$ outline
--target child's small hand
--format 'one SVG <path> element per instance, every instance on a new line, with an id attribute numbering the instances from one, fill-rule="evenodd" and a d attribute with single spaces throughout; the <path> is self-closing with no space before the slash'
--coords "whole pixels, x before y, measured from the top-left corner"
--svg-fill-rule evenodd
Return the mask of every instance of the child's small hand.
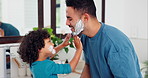
<path id="1" fill-rule="evenodd" d="M 74 40 L 74 45 L 75 43 L 76 50 L 75 54 L 73 58 L 70 62 L 69 64 L 70 64 L 72 71 L 74 71 L 76 67 L 77 63 L 78 64 L 82 51 L 83 47 L 82 48 L 82 44 L 79 37 L 77 36 L 73 36 Z"/>
<path id="2" fill-rule="evenodd" d="M 71 34 L 67 34 L 62 44 L 64 47 L 70 45 L 69 41 L 71 37 Z"/>
<path id="3" fill-rule="evenodd" d="M 83 49 L 81 41 L 79 37 L 77 36 L 72 37 L 74 38 L 74 43 L 77 50 L 82 50 Z"/>

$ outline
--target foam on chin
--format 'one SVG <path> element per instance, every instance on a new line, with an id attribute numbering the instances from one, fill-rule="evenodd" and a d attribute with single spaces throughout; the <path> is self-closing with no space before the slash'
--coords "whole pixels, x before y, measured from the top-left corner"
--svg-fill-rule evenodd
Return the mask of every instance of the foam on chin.
<path id="1" fill-rule="evenodd" d="M 83 24 L 82 20 L 80 20 L 76 23 L 75 28 L 75 32 L 72 32 L 72 35 L 79 35 L 84 29 L 84 22 Z"/>
<path id="2" fill-rule="evenodd" d="M 72 34 L 73 36 L 77 35 L 76 32 L 72 32 Z"/>
<path id="3" fill-rule="evenodd" d="M 54 46 L 49 46 L 49 51 L 53 54 L 57 53 L 56 52 L 56 50 L 52 47 Z"/>

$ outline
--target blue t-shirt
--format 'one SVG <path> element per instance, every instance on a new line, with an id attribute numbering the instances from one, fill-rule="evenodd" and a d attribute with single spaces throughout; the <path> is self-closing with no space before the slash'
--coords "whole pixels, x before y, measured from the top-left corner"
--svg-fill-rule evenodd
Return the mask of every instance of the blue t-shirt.
<path id="1" fill-rule="evenodd" d="M 33 75 L 33 78 L 58 78 L 57 75 L 58 74 L 66 74 L 71 73 L 71 69 L 70 64 L 57 64 L 54 62 L 50 60 L 47 59 L 43 61 L 37 61 L 33 63 L 32 64 L 30 68 Z"/>
<path id="2" fill-rule="evenodd" d="M 132 44 L 125 34 L 122 33 L 122 32 L 115 28 L 110 26 L 103 23 L 100 24 L 102 24 L 100 29 L 97 34 L 93 37 L 91 38 L 83 34 L 81 37 L 81 39 L 83 46 L 85 60 L 88 65 L 89 65 L 90 69 L 91 78 L 142 78 L 138 61 L 138 59 Z"/>
<path id="3" fill-rule="evenodd" d="M 18 30 L 19 29 L 17 29 L 13 26 L 11 24 L 5 23 L 1 23 L 0 28 L 4 30 L 4 36 L 20 36 L 20 34 Z"/>

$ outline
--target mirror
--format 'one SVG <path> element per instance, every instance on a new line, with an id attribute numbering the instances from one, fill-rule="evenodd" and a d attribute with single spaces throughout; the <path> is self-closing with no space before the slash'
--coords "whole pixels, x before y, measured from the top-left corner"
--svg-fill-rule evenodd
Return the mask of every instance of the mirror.
<path id="1" fill-rule="evenodd" d="M 43 0 L 10 0 L 12 1 L 6 0 L 0 0 L 0 21 L 2 21 L 2 23 L 6 23 L 13 26 L 18 30 L 19 34 L 18 36 L 18 34 L 10 36 L 5 33 L 3 33 L 7 36 L 1 37 L 0 38 L 0 44 L 11 43 L 15 43 L 19 42 L 19 41 L 27 32 L 32 30 L 34 28 L 32 27 L 37 27 L 42 28 L 43 26 Z M 10 33 L 9 30 L 8 33 Z"/>
<path id="2" fill-rule="evenodd" d="M 28 31 L 31 31 L 33 27 L 37 27 L 38 25 L 38 9 L 37 4 L 38 4 L 37 0 L 13 0 L 9 1 L 5 0 L 0 0 L 2 5 L 0 7 L 1 7 L 0 11 L 1 9 L 1 12 L 0 17 L 1 15 L 0 22 L 1 20 L 0 28 L 4 30 L 4 36 L 21 36 L 25 35 Z"/>

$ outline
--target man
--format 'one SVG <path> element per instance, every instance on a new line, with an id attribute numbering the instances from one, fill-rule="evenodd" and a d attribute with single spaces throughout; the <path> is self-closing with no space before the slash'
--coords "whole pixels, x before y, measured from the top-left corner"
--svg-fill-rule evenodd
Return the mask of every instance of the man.
<path id="1" fill-rule="evenodd" d="M 12 24 L 4 23 L 0 21 L 0 27 L 4 32 L 4 36 L 20 36 L 20 34 L 18 30 L 18 28 L 17 30 L 14 26 L 10 25 Z"/>
<path id="2" fill-rule="evenodd" d="M 111 26 L 105 24 L 98 21 L 96 17 L 96 8 L 93 0 L 66 0 L 66 7 L 67 5 L 66 14 L 67 19 L 66 23 L 71 29 L 71 30 L 73 33 L 73 35 L 77 35 L 81 32 L 82 32 L 81 41 L 82 41 L 84 53 L 85 61 L 86 62 L 82 73 L 81 78 L 142 78 L 138 61 L 138 59 L 132 44 L 125 34 L 122 33 L 122 32 L 115 28 Z"/>

